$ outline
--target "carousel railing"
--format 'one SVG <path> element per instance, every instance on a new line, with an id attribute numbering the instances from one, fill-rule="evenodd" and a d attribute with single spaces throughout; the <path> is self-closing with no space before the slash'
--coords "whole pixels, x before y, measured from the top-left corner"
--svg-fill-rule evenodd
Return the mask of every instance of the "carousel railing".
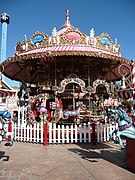
<path id="1" fill-rule="evenodd" d="M 117 126 L 116 124 L 114 125 L 106 123 L 105 124 L 101 123 L 96 123 L 95 126 L 95 137 L 93 137 L 93 132 L 92 125 L 89 121 L 86 125 L 86 123 L 83 123 L 79 125 L 75 124 L 67 125 L 58 125 L 50 123 L 48 124 L 49 126 L 48 128 L 49 138 L 48 140 L 50 144 L 55 143 L 78 143 L 89 142 L 93 142 L 94 140 L 94 138 L 96 138 L 96 142 L 102 142 L 109 141 L 109 133 L 113 130 L 115 130 Z M 115 136 L 114 134 L 114 138 L 115 140 Z"/>
<path id="2" fill-rule="evenodd" d="M 35 143 L 41 143 L 45 142 L 43 140 L 44 133 L 43 132 L 43 121 L 40 123 L 34 123 L 33 125 L 31 124 L 21 124 L 13 123 L 13 127 L 14 139 L 16 141 L 28 142 Z"/>
<path id="3" fill-rule="evenodd" d="M 60 124 L 53 122 L 47 122 L 47 117 L 45 117 L 46 119 L 39 121 L 41 122 L 29 121 L 27 118 L 27 107 L 25 106 L 21 106 L 23 107 L 18 107 L 18 115 L 17 119 L 13 124 L 14 140 L 17 141 L 29 142 L 38 143 L 43 143 L 44 141 L 45 134 L 44 129 L 44 123 L 47 123 L 48 131 L 46 132 L 47 134 L 48 139 L 47 140 L 49 144 L 56 143 L 74 143 L 93 142 L 94 140 L 97 142 L 109 141 L 109 135 L 110 131 L 115 130 L 117 126 L 107 123 L 101 123 L 101 121 L 97 122 L 94 122 L 95 127 L 94 134 L 93 131 L 93 123 L 91 122 L 84 123 L 82 122 L 79 124 L 72 123 L 66 124 Z"/>
<path id="4" fill-rule="evenodd" d="M 95 137 L 94 136 L 93 138 L 93 132 L 92 125 L 89 121 L 88 123 L 77 124 L 65 125 L 58 125 L 55 123 L 47 123 L 48 131 L 46 132 L 47 134 L 48 139 L 47 140 L 48 144 L 52 144 L 59 143 L 59 144 L 64 143 L 80 143 L 93 142 L 95 138 L 96 143 L 97 142 L 101 142 L 110 141 L 109 137 L 109 133 L 117 128 L 117 124 L 111 125 L 113 124 L 104 123 L 106 124 L 100 123 L 95 123 Z M 14 139 L 16 141 L 28 142 L 35 143 L 43 143 L 44 141 L 45 134 L 44 129 L 44 125 L 43 120 L 42 122 L 31 124 L 32 125 L 26 124 L 21 124 L 13 123 L 13 127 Z M 114 139 L 116 138 L 114 133 Z"/>

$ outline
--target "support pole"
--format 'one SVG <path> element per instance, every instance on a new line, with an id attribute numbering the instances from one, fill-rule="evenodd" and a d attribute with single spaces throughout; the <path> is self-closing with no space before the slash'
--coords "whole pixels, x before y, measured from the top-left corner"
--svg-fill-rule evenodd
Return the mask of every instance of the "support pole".
<path id="1" fill-rule="evenodd" d="M 44 130 L 44 146 L 47 146 L 48 145 L 47 140 L 47 124 L 46 122 L 43 126 Z"/>
<path id="2" fill-rule="evenodd" d="M 92 144 L 95 145 L 96 144 L 96 140 L 95 127 L 95 122 L 92 122 Z"/>
<path id="3" fill-rule="evenodd" d="M 134 115 L 133 113 L 134 118 L 133 116 L 133 122 L 135 126 L 135 62 L 133 62 L 132 67 L 132 76 L 133 90 L 133 107 Z"/>
<path id="4" fill-rule="evenodd" d="M 73 83 L 73 110 L 75 110 L 75 96 L 74 98 L 75 88 Z"/>
<path id="5" fill-rule="evenodd" d="M 90 72 L 89 67 L 89 60 L 88 62 L 88 87 L 90 87 L 90 73 L 89 70 Z M 89 96 L 89 115 L 90 113 L 90 107 L 91 103 L 90 98 L 90 93 Z"/>

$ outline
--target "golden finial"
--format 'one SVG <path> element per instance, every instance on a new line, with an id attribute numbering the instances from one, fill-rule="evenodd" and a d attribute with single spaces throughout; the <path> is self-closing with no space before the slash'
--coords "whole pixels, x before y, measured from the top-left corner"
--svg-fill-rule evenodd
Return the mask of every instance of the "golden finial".
<path id="1" fill-rule="evenodd" d="M 27 40 L 27 36 L 25 34 L 24 36 L 23 43 L 26 44 Z"/>
<path id="2" fill-rule="evenodd" d="M 52 36 L 55 37 L 57 36 L 57 31 L 55 26 L 52 31 Z"/>
<path id="3" fill-rule="evenodd" d="M 63 24 L 63 28 L 68 27 L 72 27 L 70 23 L 70 22 L 69 18 L 70 20 L 69 16 L 69 9 L 66 9 L 66 20 L 64 26 Z"/>
<path id="4" fill-rule="evenodd" d="M 94 29 L 93 27 L 90 31 L 90 38 L 94 38 L 95 32 L 94 34 Z"/>

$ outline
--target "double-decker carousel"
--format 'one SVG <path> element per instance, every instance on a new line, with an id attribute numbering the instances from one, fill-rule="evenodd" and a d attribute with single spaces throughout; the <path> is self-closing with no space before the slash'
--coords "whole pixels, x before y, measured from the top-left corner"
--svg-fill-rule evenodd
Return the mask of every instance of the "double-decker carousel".
<path id="1" fill-rule="evenodd" d="M 95 36 L 94 28 L 91 29 L 89 35 L 82 33 L 79 29 L 72 26 L 69 17 L 69 10 L 66 10 L 66 21 L 59 32 L 55 27 L 52 31 L 51 37 L 43 32 L 35 32 L 28 41 L 25 34 L 23 42 L 18 42 L 16 46 L 15 55 L 4 61 L 1 65 L 3 72 L 3 74 L 13 80 L 22 81 L 22 85 L 18 94 L 20 101 L 19 105 L 22 106 L 31 103 L 32 104 L 31 108 L 36 120 L 40 122 L 40 114 L 47 113 L 48 121 L 55 120 L 55 122 L 69 122 L 89 120 L 103 120 L 104 118 L 105 107 L 110 106 L 117 106 L 119 103 L 119 92 L 121 91 L 121 87 L 127 86 L 131 89 L 132 87 L 131 78 L 131 67 L 132 61 L 125 58 L 121 57 L 120 46 L 116 38 L 114 42 L 108 34 L 103 32 L 100 36 Z M 133 92 L 128 92 L 131 97 Z M 123 84 L 120 86 L 121 79 Z"/>

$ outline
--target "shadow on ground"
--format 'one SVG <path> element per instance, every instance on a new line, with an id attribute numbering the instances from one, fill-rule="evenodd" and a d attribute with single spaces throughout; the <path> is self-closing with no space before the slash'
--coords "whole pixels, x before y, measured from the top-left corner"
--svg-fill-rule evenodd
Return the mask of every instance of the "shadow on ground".
<path id="1" fill-rule="evenodd" d="M 9 161 L 9 159 L 10 157 L 6 155 L 5 156 L 5 151 L 0 151 L 0 159 L 2 159 L 4 161 Z"/>
<path id="2" fill-rule="evenodd" d="M 86 160 L 94 163 L 98 162 L 98 159 L 101 158 L 114 164 L 125 169 L 126 169 L 126 150 L 119 147 L 119 145 L 113 145 L 113 146 L 106 143 L 96 143 L 96 145 L 93 145 L 89 143 L 85 143 L 81 144 L 77 144 L 78 146 L 78 148 L 68 148 L 68 150 L 79 155 L 82 158 Z"/>

